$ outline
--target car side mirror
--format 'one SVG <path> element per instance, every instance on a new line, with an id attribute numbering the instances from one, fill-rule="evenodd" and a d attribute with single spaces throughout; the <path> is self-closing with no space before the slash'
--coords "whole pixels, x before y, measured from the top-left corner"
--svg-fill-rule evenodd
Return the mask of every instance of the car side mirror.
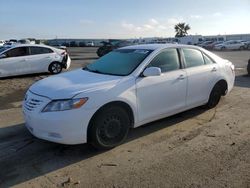
<path id="1" fill-rule="evenodd" d="M 8 57 L 4 54 L 1 54 L 0 57 L 0 59 Z"/>
<path id="2" fill-rule="evenodd" d="M 143 73 L 143 76 L 147 77 L 150 76 L 160 76 L 161 74 L 161 69 L 157 67 L 148 67 L 150 68 L 146 68 Z"/>

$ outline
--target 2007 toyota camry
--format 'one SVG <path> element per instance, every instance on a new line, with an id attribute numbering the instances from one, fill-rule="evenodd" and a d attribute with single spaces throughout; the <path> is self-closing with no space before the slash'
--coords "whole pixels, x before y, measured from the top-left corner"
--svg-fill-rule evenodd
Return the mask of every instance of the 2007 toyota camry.
<path id="1" fill-rule="evenodd" d="M 227 60 L 223 59 L 208 51 L 198 47 L 172 44 L 153 44 L 149 45 L 140 45 L 121 48 L 111 52 L 89 65 L 85 68 L 50 77 L 37 82 L 28 89 L 23 105 L 23 110 L 27 127 L 32 134 L 39 138 L 59 143 L 68 144 L 76 144 L 88 142 L 101 149 L 108 149 L 116 146 L 120 144 L 125 140 L 130 127 L 134 128 L 149 122 L 175 114 L 198 106 L 205 105 L 209 108 L 215 107 L 222 96 L 227 94 L 233 88 L 235 76 L 233 64 Z"/>

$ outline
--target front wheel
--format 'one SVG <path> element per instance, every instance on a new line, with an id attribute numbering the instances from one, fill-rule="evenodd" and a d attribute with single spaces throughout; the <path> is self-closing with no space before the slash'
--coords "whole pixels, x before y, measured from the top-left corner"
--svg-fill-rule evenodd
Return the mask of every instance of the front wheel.
<path id="1" fill-rule="evenodd" d="M 103 109 L 102 109 L 98 112 L 97 113 L 90 125 L 90 129 L 88 133 L 89 135 L 89 140 L 90 142 L 95 148 L 103 150 L 104 149 L 110 149 L 119 145 L 124 142 L 128 134 L 130 125 L 130 119 L 128 114 L 125 109 L 119 106 L 110 106 Z"/>
<path id="2" fill-rule="evenodd" d="M 214 108 L 219 102 L 221 98 L 222 94 L 222 91 L 220 86 L 219 85 L 215 85 L 210 94 L 208 102 L 206 105 L 206 107 L 210 109 L 210 108 Z"/>
<path id="3" fill-rule="evenodd" d="M 48 69 L 51 74 L 59 74 L 62 70 L 62 64 L 58 62 L 54 62 L 50 64 Z"/>

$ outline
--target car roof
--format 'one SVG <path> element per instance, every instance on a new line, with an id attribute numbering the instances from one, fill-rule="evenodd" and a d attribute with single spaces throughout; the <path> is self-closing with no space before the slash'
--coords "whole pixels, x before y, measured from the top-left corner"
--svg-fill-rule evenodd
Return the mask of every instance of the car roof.
<path id="1" fill-rule="evenodd" d="M 10 46 L 12 47 L 28 47 L 32 46 L 37 47 L 51 47 L 43 44 L 25 44 L 15 43 Z"/>
<path id="2" fill-rule="evenodd" d="M 182 48 L 186 47 L 191 48 L 201 49 L 200 47 L 192 45 L 176 44 L 166 43 L 168 44 L 148 44 L 136 45 L 128 46 L 120 48 L 121 49 L 138 49 L 151 50 L 155 50 L 167 48 Z"/>

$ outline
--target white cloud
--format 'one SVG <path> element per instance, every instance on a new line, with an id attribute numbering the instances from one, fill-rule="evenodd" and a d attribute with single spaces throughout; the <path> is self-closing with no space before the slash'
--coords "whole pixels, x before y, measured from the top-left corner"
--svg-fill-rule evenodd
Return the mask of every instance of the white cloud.
<path id="1" fill-rule="evenodd" d="M 149 20 L 149 24 L 152 25 L 158 25 L 160 23 L 158 21 L 152 18 Z"/>
<path id="2" fill-rule="evenodd" d="M 159 29 L 161 30 L 165 30 L 169 27 L 163 25 L 159 25 L 158 28 Z"/>
<path id="3" fill-rule="evenodd" d="M 167 21 L 168 25 L 171 25 L 169 26 L 174 25 L 176 24 L 184 21 L 183 18 L 168 18 Z"/>
<path id="4" fill-rule="evenodd" d="M 154 29 L 154 26 L 149 24 L 145 24 L 144 26 L 143 24 L 144 29 L 151 30 L 149 29 Z"/>
<path id="5" fill-rule="evenodd" d="M 190 18 L 193 19 L 201 19 L 203 17 L 200 15 L 191 15 Z"/>
<path id="6" fill-rule="evenodd" d="M 85 19 L 81 19 L 83 20 L 80 20 L 80 24 L 85 25 L 89 25 L 95 23 L 91 20 Z"/>
<path id="7" fill-rule="evenodd" d="M 146 32 L 151 31 L 158 32 L 160 30 L 164 30 L 168 28 L 166 24 L 167 23 L 161 23 L 155 19 L 151 18 L 153 19 L 149 19 L 148 22 L 145 23 L 141 25 L 135 25 L 131 23 L 129 23 L 125 21 L 124 20 L 121 24 L 121 27 L 125 29 L 130 31 L 141 32 Z"/>
<path id="8" fill-rule="evenodd" d="M 136 36 L 164 36 L 168 34 L 166 33 L 174 32 L 174 28 L 173 30 L 175 24 L 183 20 L 184 19 L 178 18 L 171 18 L 167 20 L 157 20 L 153 18 L 151 18 L 146 22 L 139 25 L 133 24 L 135 23 L 130 23 L 126 21 L 121 22 L 121 25 L 120 25 L 124 33 L 129 32 Z"/>
<path id="9" fill-rule="evenodd" d="M 135 28 L 135 26 L 133 24 L 125 22 L 122 22 L 121 26 L 125 29 L 132 30 L 136 29 Z"/>
<path id="10" fill-rule="evenodd" d="M 212 16 L 217 17 L 222 16 L 222 13 L 220 12 L 216 12 L 212 14 Z"/>

